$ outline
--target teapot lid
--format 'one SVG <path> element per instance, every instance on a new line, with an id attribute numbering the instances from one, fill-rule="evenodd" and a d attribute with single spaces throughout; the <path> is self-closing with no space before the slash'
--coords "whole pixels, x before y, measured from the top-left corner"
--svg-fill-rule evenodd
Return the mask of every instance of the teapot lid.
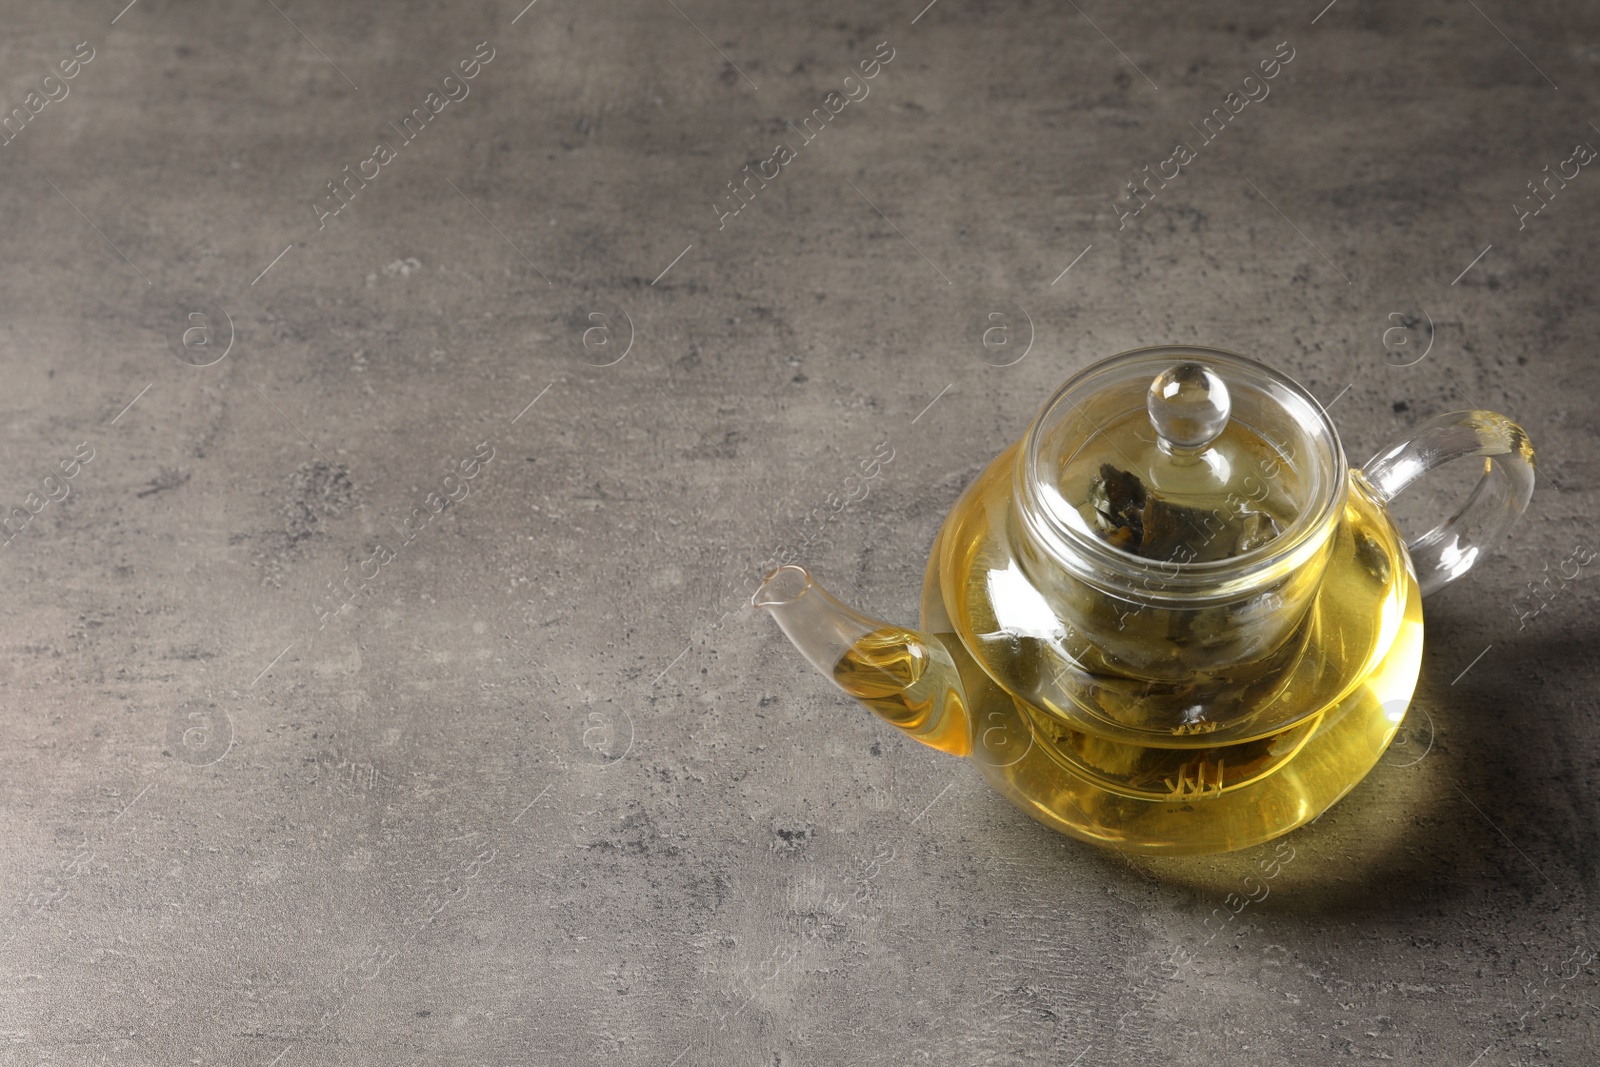
<path id="1" fill-rule="evenodd" d="M 1023 461 L 1031 493 L 1072 540 L 1096 542 L 1120 555 L 1169 564 L 1200 565 L 1270 554 L 1334 504 L 1345 471 L 1342 451 L 1328 416 L 1306 390 L 1260 363 L 1220 350 L 1192 347 L 1163 347 L 1126 353 L 1092 366 L 1069 381 L 1048 404 L 1030 431 Z"/>

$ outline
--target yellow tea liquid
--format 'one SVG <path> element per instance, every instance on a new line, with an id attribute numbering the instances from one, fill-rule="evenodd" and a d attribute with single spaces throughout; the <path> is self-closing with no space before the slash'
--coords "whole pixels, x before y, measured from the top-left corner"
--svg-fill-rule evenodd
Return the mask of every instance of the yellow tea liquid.
<path id="1" fill-rule="evenodd" d="M 967 755 L 970 750 L 970 734 L 959 675 L 948 650 L 925 643 L 915 632 L 896 627 L 883 627 L 856 642 L 833 668 L 833 679 L 840 688 L 887 721 L 933 747 L 955 755 Z"/>
<path id="2" fill-rule="evenodd" d="M 1006 530 L 1011 465 L 1009 452 L 974 483 L 947 520 L 930 560 L 923 598 L 923 627 L 941 647 L 889 626 L 857 642 L 834 668 L 834 681 L 882 717 L 940 750 L 973 757 L 992 784 L 1033 817 L 1069 834 L 1132 851 L 1173 854 L 1218 852 L 1257 844 L 1311 820 L 1358 782 L 1379 758 L 1402 720 L 1420 669 L 1422 622 L 1420 593 L 1393 525 L 1354 478 L 1312 605 L 1278 653 L 1270 677 L 1250 690 L 1261 706 L 1211 734 L 1166 722 L 1160 700 L 1154 725 L 1146 681 L 1109 674 L 1092 654 L 1067 665 L 1075 685 L 1089 678 L 1093 708 L 1062 694 L 1061 644 L 1003 628 L 997 620 L 1039 613 L 1038 588 L 994 577 L 1016 567 Z M 1199 680 L 1226 687 L 1228 667 L 1218 677 Z M 1030 603 L 1005 604 L 1007 592 Z"/>

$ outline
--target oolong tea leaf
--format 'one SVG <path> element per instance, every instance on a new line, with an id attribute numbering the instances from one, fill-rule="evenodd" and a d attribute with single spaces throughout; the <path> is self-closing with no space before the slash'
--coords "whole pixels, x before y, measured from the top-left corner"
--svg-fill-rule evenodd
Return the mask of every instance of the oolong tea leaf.
<path id="1" fill-rule="evenodd" d="M 1113 546 L 1146 558 L 1170 562 L 1204 562 L 1230 558 L 1257 549 L 1283 532 L 1274 518 L 1265 512 L 1247 508 L 1224 507 L 1211 509 L 1173 503 L 1144 485 L 1138 476 L 1105 462 L 1088 488 L 1086 515 L 1095 533 Z"/>

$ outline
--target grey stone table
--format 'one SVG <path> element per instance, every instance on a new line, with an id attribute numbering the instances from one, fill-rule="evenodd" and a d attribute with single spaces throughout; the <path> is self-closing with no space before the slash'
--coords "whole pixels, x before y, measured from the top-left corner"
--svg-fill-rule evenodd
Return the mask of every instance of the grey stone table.
<path id="1" fill-rule="evenodd" d="M 699 1064 L 1594 1063 L 1597 861 L 1594 570 L 1536 601 L 1526 588 L 1598 543 L 1593 287 L 1599 181 L 1576 146 L 1599 144 L 1600 10 L 1550 2 L 996 3 L 753 5 L 704 0 L 366 3 L 8 2 L 0 19 L 0 177 L 5 545 L 0 1062 L 11 1064 Z M 743 600 L 756 568 L 786 545 L 884 617 L 913 620 L 925 549 L 956 494 L 1068 374 L 1107 354 L 1162 341 L 1216 344 L 1278 364 L 1329 404 L 1355 462 L 1431 415 L 1472 405 L 1511 413 L 1534 437 L 1543 478 L 1519 536 L 1429 603 L 1429 638 L 1415 710 L 1386 762 L 1316 826 L 1299 832 L 1267 898 L 1233 911 L 1271 847 L 1202 861 L 1123 860 L 1042 829 L 990 792 L 972 768 L 892 733 L 814 674 Z M 816 510 L 883 443 L 894 451 L 867 497 L 824 520 Z M 1443 512 L 1467 485 L 1456 475 L 1408 498 L 1408 523 Z"/>

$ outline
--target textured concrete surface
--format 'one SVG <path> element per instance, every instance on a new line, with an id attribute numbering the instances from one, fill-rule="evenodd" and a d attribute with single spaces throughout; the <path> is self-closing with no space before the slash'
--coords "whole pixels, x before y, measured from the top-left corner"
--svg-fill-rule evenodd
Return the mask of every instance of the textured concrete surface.
<path id="1" fill-rule="evenodd" d="M 701 1064 L 1594 1063 L 1597 635 L 1591 566 L 1533 615 L 1525 586 L 1597 542 L 1594 245 L 1600 178 L 1576 161 L 1544 203 L 1526 185 L 1597 143 L 1600 11 L 1559 3 L 998 3 L 749 5 L 706 0 L 318 4 L 10 1 L 0 6 L 0 109 L 23 109 L 0 155 L 4 508 L 19 508 L 2 550 L 0 1062 L 20 1064 Z M 741 599 L 756 565 L 793 543 L 822 578 L 889 618 L 912 619 L 926 546 L 963 483 L 1021 431 L 1054 385 L 1095 358 L 1156 342 L 1208 342 L 1271 360 L 1329 402 L 1355 462 L 1427 416 L 1473 404 L 1514 415 L 1534 436 L 1544 476 L 1518 538 L 1430 603 L 1424 673 L 1405 745 L 1291 849 L 1181 862 L 1126 861 L 1044 831 L 986 789 L 974 769 L 897 736 L 829 689 Z M 1283 43 L 1292 57 L 1210 144 L 1194 128 Z M 870 494 L 824 522 L 809 517 L 883 441 L 895 450 Z M 1195 155 L 1136 217 L 1123 184 L 1163 165 L 1181 140 Z M 1408 519 L 1441 514 L 1468 484 L 1456 471 L 1405 501 Z M 735 216 L 727 185 L 749 164 L 778 174 Z M 985 351 L 974 324 L 1006 313 L 1015 346 Z M 839 110 L 807 144 L 794 124 Z M 352 173 L 343 208 L 325 186 Z"/>

